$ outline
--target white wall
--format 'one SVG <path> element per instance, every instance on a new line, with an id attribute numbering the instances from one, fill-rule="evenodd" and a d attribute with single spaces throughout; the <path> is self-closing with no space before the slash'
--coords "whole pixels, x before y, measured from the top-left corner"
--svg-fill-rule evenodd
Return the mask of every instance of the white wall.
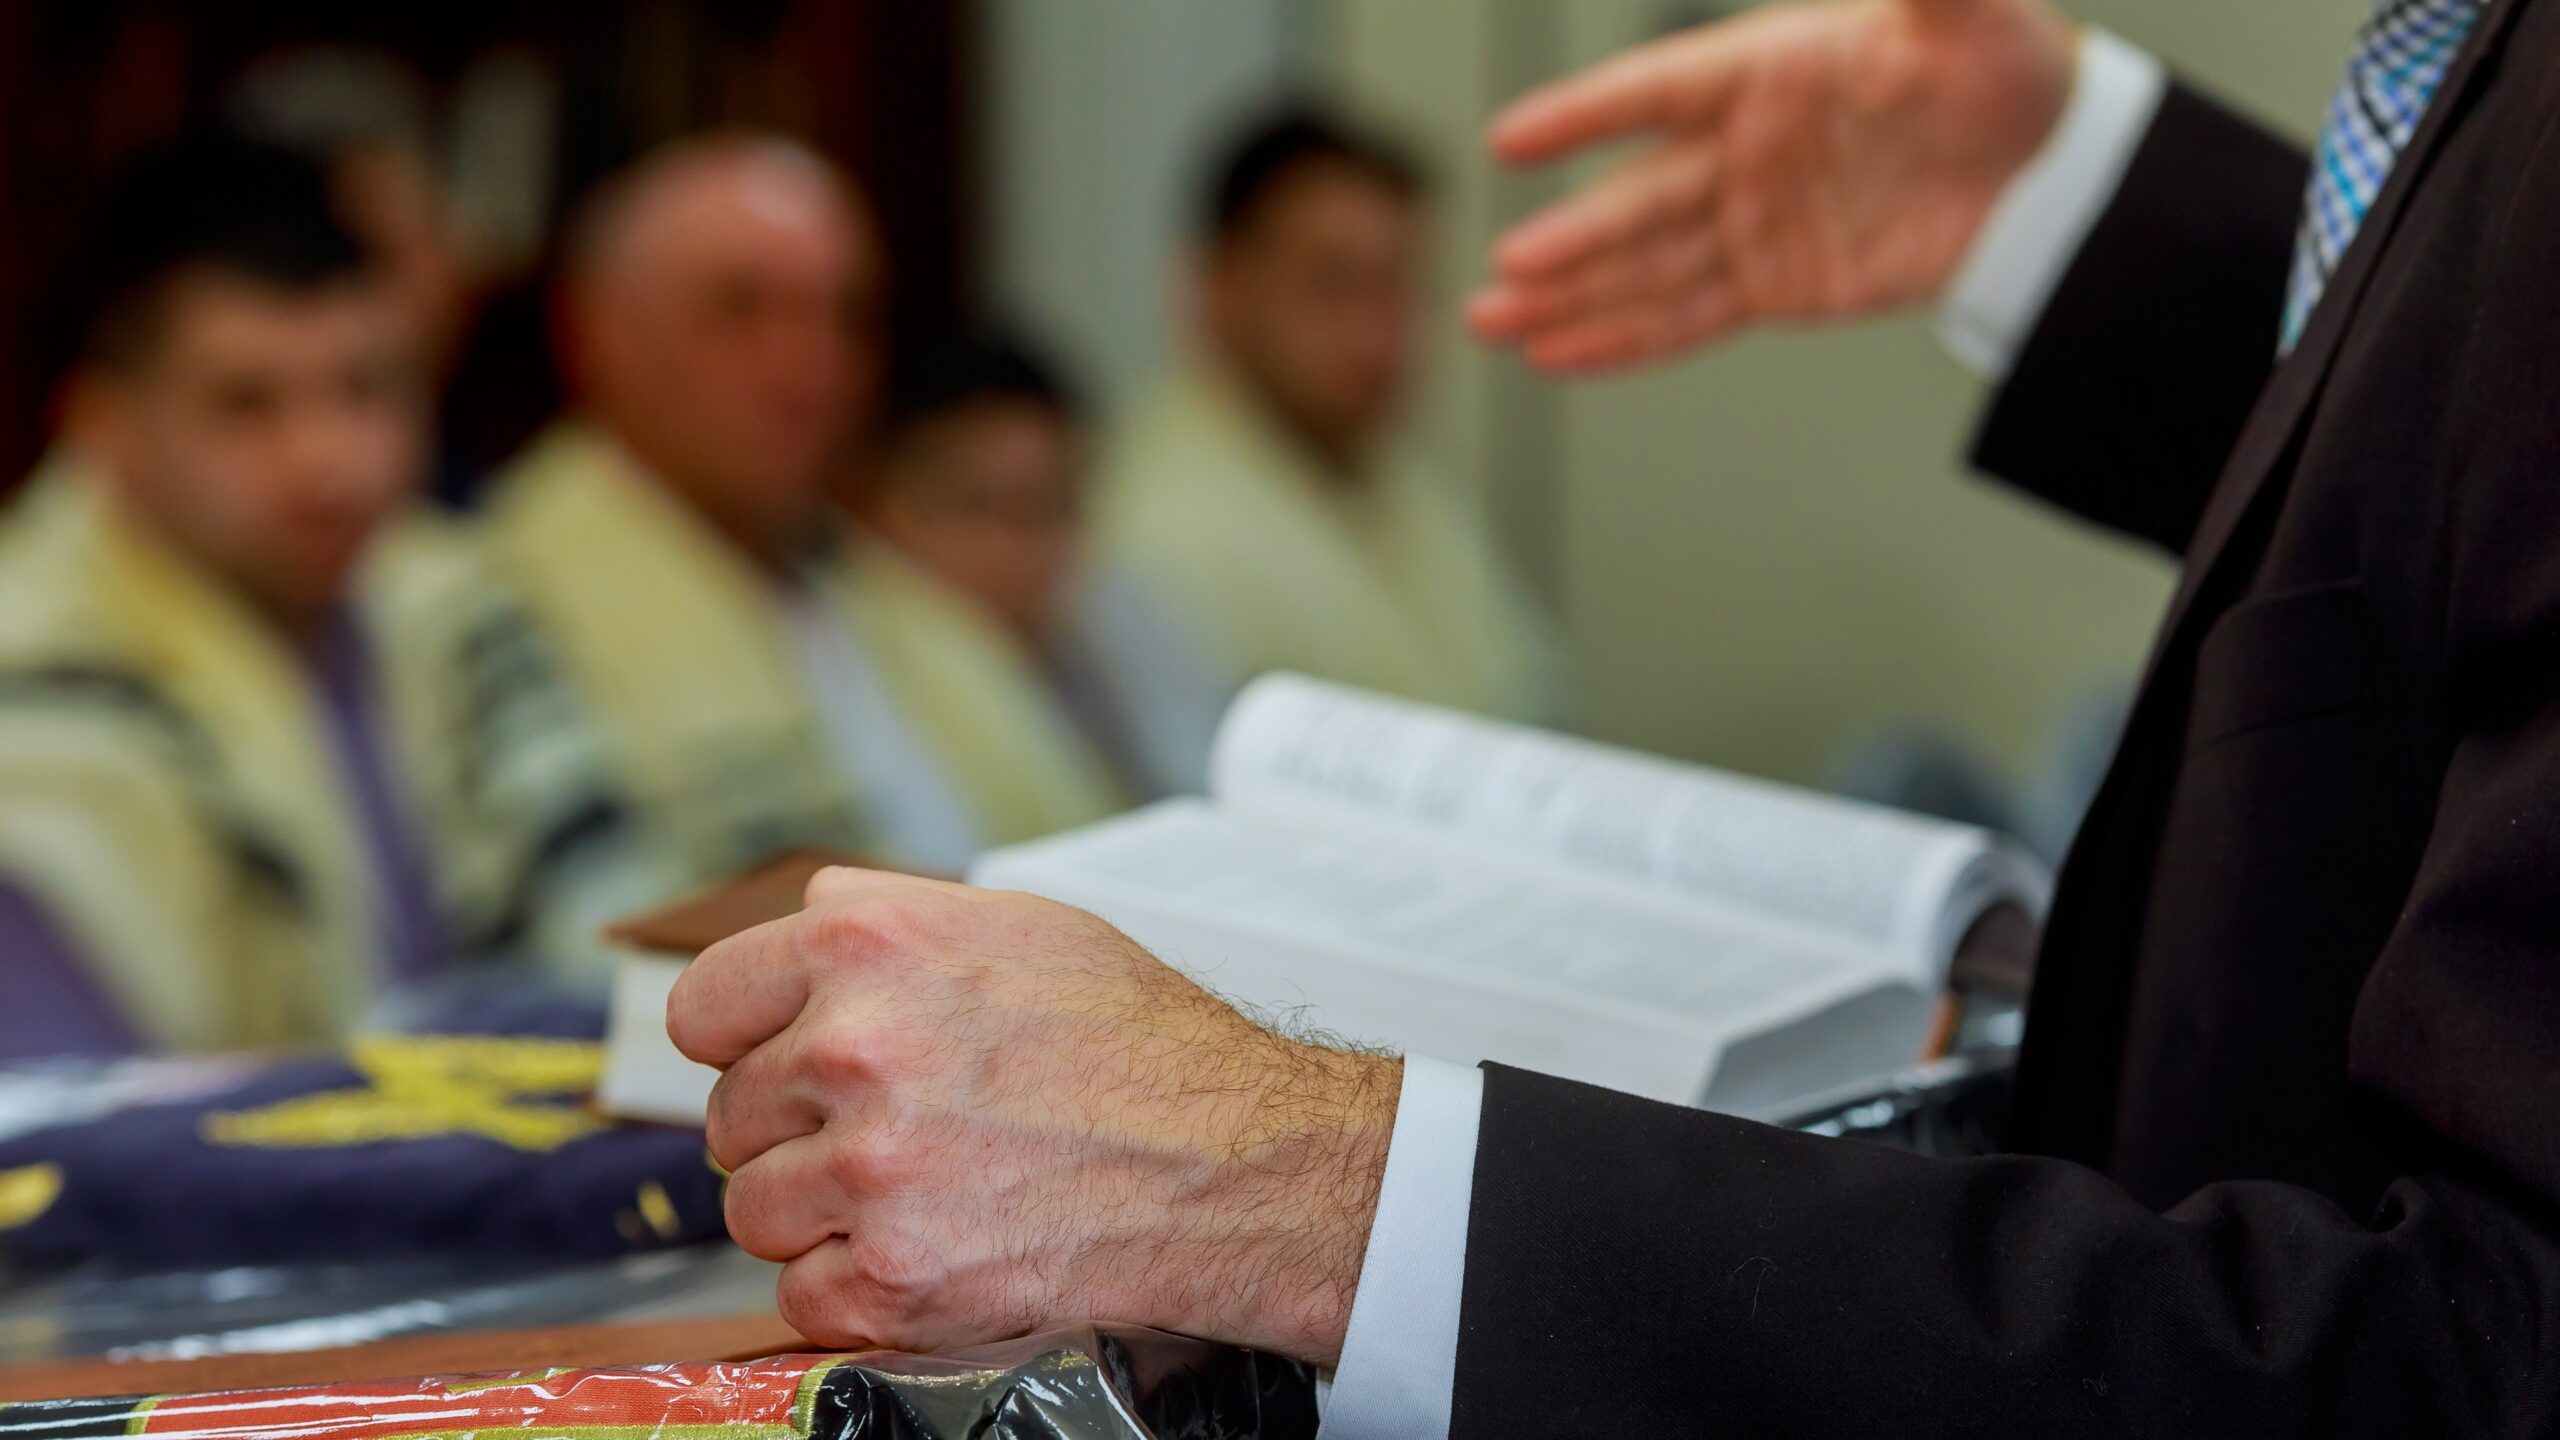
<path id="1" fill-rule="evenodd" d="M 986 6 L 986 125 L 991 295 L 1004 314 L 1043 329 L 1095 387 L 1111 392 L 1154 367 L 1165 351 L 1167 290 L 1202 148 L 1240 111 L 1310 67 L 1316 33 L 1308 0 L 991 0 Z"/>

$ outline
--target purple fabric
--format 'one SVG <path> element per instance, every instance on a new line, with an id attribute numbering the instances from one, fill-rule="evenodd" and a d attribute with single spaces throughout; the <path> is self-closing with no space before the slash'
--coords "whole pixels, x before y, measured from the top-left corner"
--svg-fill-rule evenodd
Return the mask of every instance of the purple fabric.
<path id="1" fill-rule="evenodd" d="M 527 1120 L 588 1109 L 584 1093 L 520 1091 L 483 1094 L 466 1085 L 429 1081 L 425 1092 L 385 1086 L 341 1055 L 281 1060 L 216 1093 L 133 1105 L 105 1115 L 0 1141 L 0 1171 L 44 1162 L 59 1169 L 60 1193 L 40 1214 L 0 1233 L 0 1271 L 12 1276 L 100 1262 L 130 1270 L 374 1260 L 414 1256 L 591 1258 L 715 1237 L 723 1233 L 720 1175 L 707 1163 L 700 1129 L 617 1124 L 570 1136 L 552 1149 L 519 1149 L 478 1128 L 493 1109 Z M 278 1142 L 208 1134 L 213 1114 L 252 1115 L 322 1092 L 364 1096 L 421 1127 Z M 534 1034 L 595 1036 L 603 1017 L 592 1008 L 539 1023 Z"/>
<path id="2" fill-rule="evenodd" d="M 371 649 L 358 625 L 343 622 L 333 628 L 314 657 L 311 679 L 342 784 L 347 785 L 375 885 L 376 917 L 385 986 L 413 983 L 436 974 L 449 956 L 426 854 L 409 822 L 391 765 Z"/>
<path id="3" fill-rule="evenodd" d="M 110 1056 L 130 1053 L 137 1048 L 135 1038 L 118 1008 L 88 973 L 83 957 L 39 902 L 19 888 L 0 878 L 0 1062 L 75 1056 Z"/>

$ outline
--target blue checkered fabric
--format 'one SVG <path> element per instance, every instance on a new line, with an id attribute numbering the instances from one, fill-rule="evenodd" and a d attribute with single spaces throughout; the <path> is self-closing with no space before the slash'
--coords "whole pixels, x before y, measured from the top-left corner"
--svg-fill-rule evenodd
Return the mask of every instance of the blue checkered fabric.
<path id="1" fill-rule="evenodd" d="M 2283 319 L 2282 348 L 2289 353 L 2301 336 L 2310 315 L 2442 83 L 2450 65 L 2488 0 L 2382 0 L 2360 31 L 2357 50 L 2328 111 L 2325 128 L 2316 150 Z"/>

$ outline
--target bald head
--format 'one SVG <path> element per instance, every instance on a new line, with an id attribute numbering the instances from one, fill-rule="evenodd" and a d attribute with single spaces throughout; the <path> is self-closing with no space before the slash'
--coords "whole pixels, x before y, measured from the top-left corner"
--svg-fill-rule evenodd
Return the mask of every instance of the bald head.
<path id="1" fill-rule="evenodd" d="M 567 277 L 570 367 L 584 410 L 717 529 L 764 557 L 786 553 L 803 527 L 823 513 L 830 471 L 868 415 L 878 371 L 877 310 L 883 279 L 879 244 L 863 201 L 824 160 L 796 144 L 764 138 L 720 137 L 681 142 L 643 159 L 600 192 L 574 232 Z"/>

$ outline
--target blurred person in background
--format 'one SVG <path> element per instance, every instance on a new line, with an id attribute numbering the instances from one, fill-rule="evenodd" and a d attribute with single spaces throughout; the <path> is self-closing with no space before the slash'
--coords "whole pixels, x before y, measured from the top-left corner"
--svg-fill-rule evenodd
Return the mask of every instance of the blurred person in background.
<path id="1" fill-rule="evenodd" d="M 1509 569 L 1473 492 L 1423 464 L 1397 441 L 1396 422 L 1413 385 L 1427 242 L 1423 179 L 1395 150 L 1316 112 L 1291 110 L 1250 127 L 1227 145 L 1202 196 L 1190 280 L 1191 355 L 1185 369 L 1125 416 L 1107 459 L 1099 525 L 1114 558 L 1176 598 L 1239 675 L 1283 668 L 1508 718 L 1554 719 L 1561 707 L 1558 655 L 1548 624 Z"/>
<path id="2" fill-rule="evenodd" d="M 349 47 L 309 46 L 274 54 L 249 68 L 232 86 L 226 108 L 231 122 L 244 132 L 303 150 L 326 168 L 336 210 L 372 253 L 386 291 L 406 315 L 431 378 L 447 369 L 469 316 L 472 293 L 471 265 L 453 217 L 435 152 L 435 129 L 422 85 L 414 70 L 392 54 Z"/>
<path id="3" fill-rule="evenodd" d="M 392 54 L 352 47 L 305 46 L 284 51 L 254 64 L 233 84 L 225 108 L 232 122 L 247 133 L 304 151 L 326 167 L 336 210 L 367 248 L 413 334 L 429 380 L 439 391 L 451 377 L 466 334 L 484 297 L 485 284 L 459 231 L 437 154 L 431 108 L 416 72 Z M 432 492 L 456 501 L 470 493 L 473 478 L 454 465 L 447 445 L 437 444 L 430 458 Z"/>
<path id="4" fill-rule="evenodd" d="M 503 764 L 492 753 L 498 733 L 556 735 L 557 684 L 545 685 L 522 622 L 494 600 L 451 535 L 407 513 L 421 464 L 426 397 L 414 338 L 386 282 L 334 210 L 324 174 L 298 153 L 209 129 L 140 154 L 109 188 L 81 257 L 82 352 L 66 384 L 69 435 L 0 529 L 0 1056 L 284 1046 L 327 1040 L 391 988 L 435 984 L 466 954 L 495 953 L 527 938 L 526 905 L 593 856 L 602 806 L 573 745 L 538 746 Z"/>
<path id="5" fill-rule="evenodd" d="M 1042 834 L 1105 815 L 1122 800 L 1107 771 L 998 625 L 913 563 L 879 549 L 858 553 L 831 490 L 875 403 L 884 263 L 872 218 L 845 180 L 812 151 L 776 138 L 714 135 L 676 143 L 644 158 L 600 189 L 570 235 L 563 301 L 563 362 L 576 405 L 493 486 L 487 517 L 493 555 L 560 648 L 605 732 L 619 778 L 656 846 L 695 881 L 713 880 L 790 847 L 854 848 L 897 864 L 957 872 L 983 846 Z"/>
<path id="6" fill-rule="evenodd" d="M 1013 636 L 1129 791 L 1150 798 L 1202 790 L 1217 719 L 1235 686 L 1211 667 L 1181 620 L 1142 585 L 1095 559 L 1088 530 L 1089 440 L 1085 404 L 1047 359 L 1016 337 L 993 329 L 946 334 L 895 368 L 879 458 L 859 507 L 872 531 L 984 605 Z"/>

